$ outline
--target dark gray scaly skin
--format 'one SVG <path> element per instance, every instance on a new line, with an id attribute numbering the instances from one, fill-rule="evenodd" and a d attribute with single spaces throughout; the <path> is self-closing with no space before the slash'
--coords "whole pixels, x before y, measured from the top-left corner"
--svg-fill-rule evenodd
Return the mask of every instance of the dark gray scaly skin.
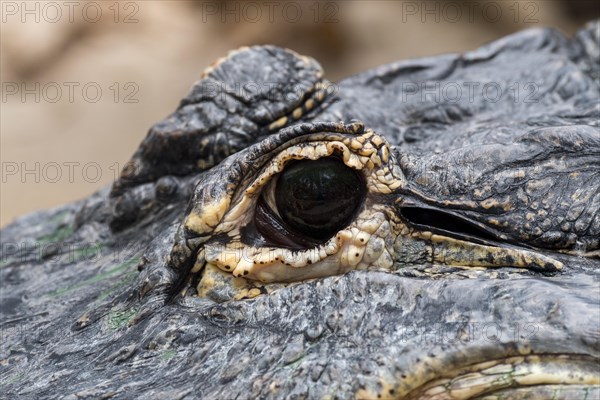
<path id="1" fill-rule="evenodd" d="M 597 398 L 600 394 L 598 367 L 600 353 L 599 222 L 600 129 L 599 26 L 596 21 L 569 40 L 552 30 L 529 30 L 504 38 L 473 52 L 394 63 L 342 80 L 331 91 L 316 62 L 274 47 L 257 47 L 236 53 L 203 76 L 173 115 L 155 125 L 112 190 L 105 189 L 82 201 L 22 217 L 2 230 L 0 386 L 1 398 L 306 398 L 479 398 L 486 394 L 496 398 Z M 231 300 L 239 291 L 235 279 L 210 288 L 210 269 L 189 274 L 203 244 L 218 239 L 209 232 L 204 238 L 179 225 L 220 199 L 246 189 L 263 165 L 291 140 L 303 140 L 309 132 L 341 132 L 349 138 L 371 128 L 394 146 L 390 160 L 398 167 L 404 182 L 390 193 L 365 200 L 374 209 L 379 207 L 402 224 L 407 208 L 430 208 L 467 220 L 494 238 L 493 244 L 550 258 L 561 271 L 533 263 L 542 272 L 519 268 L 476 269 L 429 263 L 424 258 L 425 239 L 408 240 L 402 233 L 390 249 L 394 264 L 386 270 L 370 269 L 283 285 L 264 285 L 265 293 L 248 300 Z M 235 92 L 214 96 L 201 88 L 212 80 L 228 84 L 269 81 L 274 92 L 245 97 Z M 464 89 L 460 100 L 427 98 L 412 93 L 415 85 L 452 82 Z M 464 82 L 497 83 L 504 94 L 496 103 L 484 98 L 480 89 L 468 96 Z M 196 285 L 204 272 L 206 294 L 195 296 Z M 534 82 L 533 102 L 525 101 L 528 82 Z M 518 84 L 518 100 L 509 95 Z"/>

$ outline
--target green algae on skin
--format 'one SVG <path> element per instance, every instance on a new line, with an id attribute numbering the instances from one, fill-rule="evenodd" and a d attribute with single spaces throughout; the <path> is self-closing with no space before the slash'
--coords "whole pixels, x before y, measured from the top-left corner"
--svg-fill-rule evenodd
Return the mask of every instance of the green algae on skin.
<path id="1" fill-rule="evenodd" d="M 50 226 L 54 226 L 54 230 L 51 232 L 44 235 L 38 237 L 37 239 L 41 244 L 55 242 L 62 242 L 73 234 L 75 230 L 73 222 L 68 222 L 68 217 L 72 212 L 66 211 L 57 214 L 49 219 L 44 225 Z"/>
<path id="2" fill-rule="evenodd" d="M 138 309 L 134 307 L 129 309 L 121 310 L 111 310 L 107 316 L 108 320 L 107 319 L 108 327 L 112 330 L 119 330 L 127 326 L 129 323 L 137 313 Z"/>

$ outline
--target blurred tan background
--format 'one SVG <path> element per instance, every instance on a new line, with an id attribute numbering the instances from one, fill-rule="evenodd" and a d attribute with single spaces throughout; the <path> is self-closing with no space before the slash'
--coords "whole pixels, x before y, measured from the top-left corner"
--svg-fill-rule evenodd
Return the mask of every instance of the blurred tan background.
<path id="1" fill-rule="evenodd" d="M 402 59 L 469 50 L 518 30 L 549 25 L 571 36 L 584 22 L 600 16 L 600 8 L 596 1 L 353 1 L 349 2 L 317 1 L 198 2 L 186 1 L 2 1 L 1 33 L 0 77 L 2 81 L 1 124 L 1 142 L 2 179 L 0 194 L 0 224 L 5 225 L 19 215 L 84 197 L 111 183 L 143 138 L 150 126 L 172 112 L 205 67 L 231 49 L 244 45 L 269 43 L 290 48 L 315 58 L 323 65 L 328 78 L 334 81 L 378 65 Z"/>

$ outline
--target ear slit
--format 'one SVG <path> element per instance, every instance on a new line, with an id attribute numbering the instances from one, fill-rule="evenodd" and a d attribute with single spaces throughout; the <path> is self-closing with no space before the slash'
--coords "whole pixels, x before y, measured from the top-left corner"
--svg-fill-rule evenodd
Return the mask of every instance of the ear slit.
<path id="1" fill-rule="evenodd" d="M 418 207 L 403 207 L 400 212 L 405 219 L 411 224 L 429 228 L 444 232 L 459 234 L 458 235 L 490 240 L 499 240 L 496 236 L 477 225 L 467 220 L 448 213 L 430 208 Z"/>

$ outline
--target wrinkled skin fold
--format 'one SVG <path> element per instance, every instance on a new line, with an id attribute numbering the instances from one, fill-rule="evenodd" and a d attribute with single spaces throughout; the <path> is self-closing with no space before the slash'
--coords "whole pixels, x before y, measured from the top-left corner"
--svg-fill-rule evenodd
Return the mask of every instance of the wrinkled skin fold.
<path id="1" fill-rule="evenodd" d="M 599 237 L 600 231 L 599 23 L 588 24 L 571 40 L 552 30 L 526 30 L 468 53 L 397 62 L 330 84 L 315 60 L 269 46 L 238 50 L 211 66 L 173 114 L 153 127 L 116 184 L 79 202 L 22 217 L 2 230 L 0 386 L 6 398 L 356 398 L 463 399 L 488 398 L 597 398 L 600 394 L 598 367 L 600 348 Z M 317 261 L 318 252 L 296 251 L 295 265 L 280 252 L 287 265 L 251 249 L 295 247 L 297 242 L 277 242 L 276 246 L 250 232 L 256 203 L 282 165 L 294 157 L 317 158 L 329 152 L 362 175 L 367 191 L 349 225 L 340 228 L 338 248 Z M 220 257 L 230 249 L 244 251 L 257 265 L 240 261 L 228 270 Z M 463 88 L 462 96 L 429 96 L 424 92 L 434 87 Z M 237 92 L 235 84 L 268 82 L 268 91 Z M 483 86 L 499 88 L 503 96 L 490 98 Z"/>

